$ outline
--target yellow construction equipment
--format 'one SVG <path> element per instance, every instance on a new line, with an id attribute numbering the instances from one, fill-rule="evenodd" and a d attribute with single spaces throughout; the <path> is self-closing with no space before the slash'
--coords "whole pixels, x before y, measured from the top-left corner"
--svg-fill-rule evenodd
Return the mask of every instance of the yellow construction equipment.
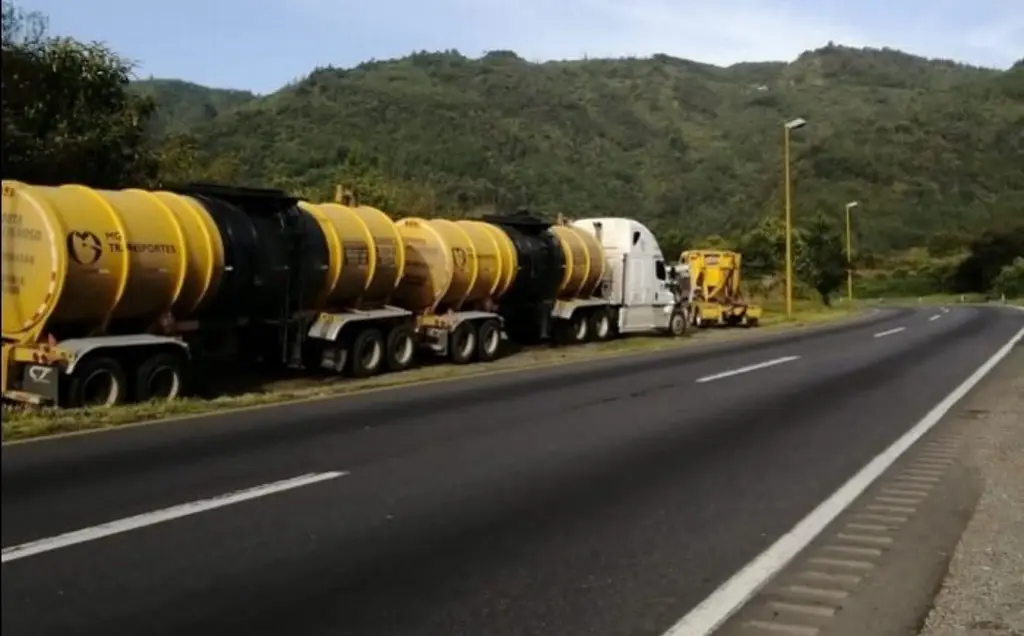
<path id="1" fill-rule="evenodd" d="M 741 325 L 746 327 L 757 325 L 763 312 L 762 306 L 746 302 L 741 291 L 741 254 L 732 251 L 718 250 L 687 250 L 682 253 L 677 271 L 679 275 L 683 293 L 688 299 L 691 306 L 690 321 L 697 327 L 714 325 L 729 326 Z"/>

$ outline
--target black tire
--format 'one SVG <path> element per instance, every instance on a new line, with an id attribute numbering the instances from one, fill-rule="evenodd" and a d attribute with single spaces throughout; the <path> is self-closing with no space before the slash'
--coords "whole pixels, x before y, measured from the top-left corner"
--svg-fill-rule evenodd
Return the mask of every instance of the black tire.
<path id="1" fill-rule="evenodd" d="M 448 353 L 451 361 L 456 364 L 465 364 L 471 361 L 476 353 L 477 343 L 477 332 L 473 324 L 469 320 L 461 323 L 453 330 L 449 336 L 449 349 Z"/>
<path id="2" fill-rule="evenodd" d="M 134 402 L 144 402 L 152 400 L 167 401 L 176 399 L 183 394 L 185 387 L 185 362 L 181 356 L 173 353 L 160 353 L 151 357 L 141 364 L 135 373 L 134 394 Z"/>
<path id="3" fill-rule="evenodd" d="M 478 361 L 485 362 L 491 362 L 499 357 L 501 344 L 501 330 L 499 322 L 493 319 L 487 319 L 480 323 L 477 335 L 477 344 L 476 355 Z"/>
<path id="4" fill-rule="evenodd" d="M 388 370 L 397 372 L 409 369 L 415 361 L 416 347 L 412 328 L 404 323 L 396 326 L 389 331 L 386 343 L 386 363 Z"/>
<path id="5" fill-rule="evenodd" d="M 593 340 L 599 342 L 610 340 L 614 338 L 615 334 L 614 326 L 612 323 L 611 312 L 605 308 L 600 308 L 593 311 L 589 318 L 589 331 Z"/>
<path id="6" fill-rule="evenodd" d="M 671 315 L 668 328 L 668 332 L 671 337 L 680 337 L 685 334 L 687 326 L 687 319 L 683 312 L 677 310 Z"/>
<path id="7" fill-rule="evenodd" d="M 568 340 L 570 344 L 581 344 L 585 342 L 589 339 L 591 333 L 588 313 L 578 309 L 573 315 L 569 322 L 567 334 Z"/>
<path id="8" fill-rule="evenodd" d="M 348 353 L 349 374 L 356 378 L 365 378 L 377 374 L 384 364 L 385 356 L 385 345 L 383 336 L 378 329 L 368 328 L 359 332 L 352 341 L 352 346 Z"/>
<path id="9" fill-rule="evenodd" d="M 79 364 L 69 378 L 66 400 L 68 406 L 73 408 L 89 406 L 113 406 L 126 402 L 128 393 L 126 375 L 123 365 L 114 358 L 102 356 L 88 357 Z"/>

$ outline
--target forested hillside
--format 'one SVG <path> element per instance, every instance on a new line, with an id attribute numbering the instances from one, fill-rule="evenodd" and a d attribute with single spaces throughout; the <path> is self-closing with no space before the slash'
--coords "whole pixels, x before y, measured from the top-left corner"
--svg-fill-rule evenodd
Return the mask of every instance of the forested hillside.
<path id="1" fill-rule="evenodd" d="M 800 116 L 811 124 L 793 135 L 795 217 L 809 221 L 818 212 L 838 223 L 845 201 L 861 200 L 859 234 L 875 250 L 922 245 L 937 232 L 969 233 L 1020 219 L 1024 206 L 1024 68 L 997 71 L 920 58 L 890 50 L 862 50 L 831 46 L 804 54 L 792 63 L 749 63 L 723 68 L 667 57 L 530 64 L 509 52 L 494 52 L 476 61 L 453 52 L 417 54 L 400 60 L 367 63 L 353 69 L 322 68 L 280 92 L 198 119 L 171 85 L 163 85 L 156 102 L 173 130 L 190 129 L 199 150 L 221 161 L 231 156 L 231 178 L 323 194 L 338 180 L 360 183 L 371 200 L 397 212 L 472 209 L 480 205 L 527 203 L 548 214 L 632 214 L 688 236 L 735 235 L 781 209 L 781 121 Z M 212 99 L 188 88 L 198 105 Z"/>
<path id="2" fill-rule="evenodd" d="M 354 188 L 359 198 L 396 216 L 471 214 L 526 204 L 545 215 L 632 215 L 650 223 L 670 257 L 687 247 L 736 247 L 743 253 L 747 280 L 760 282 L 767 293 L 778 284 L 785 240 L 781 223 L 782 121 L 803 116 L 811 125 L 794 133 L 793 152 L 796 275 L 799 293 L 818 292 L 825 300 L 841 286 L 847 265 L 841 223 L 845 203 L 856 198 L 854 267 L 860 292 L 872 295 L 915 295 L 946 291 L 1024 295 L 1024 212 L 1024 60 L 1005 72 L 919 58 L 892 50 L 857 50 L 830 45 L 789 63 L 746 63 L 723 68 L 667 57 L 530 64 L 507 51 L 469 60 L 455 52 L 428 53 L 346 69 L 323 68 L 269 96 L 207 88 L 179 80 L 132 81 L 133 65 L 110 47 L 49 33 L 46 17 L 2 0 L 2 177 L 40 184 L 80 183 L 99 188 L 150 187 L 191 180 L 280 187 L 313 200 L 326 200 L 336 183 Z"/>
<path id="3" fill-rule="evenodd" d="M 152 133 L 159 136 L 167 134 L 184 132 L 197 125 L 214 119 L 218 114 L 231 108 L 245 103 L 255 98 L 254 94 L 248 91 L 209 88 L 181 80 L 157 79 L 151 79 L 139 82 L 133 82 L 132 87 L 136 93 L 152 99 L 158 106 L 150 123 Z"/>

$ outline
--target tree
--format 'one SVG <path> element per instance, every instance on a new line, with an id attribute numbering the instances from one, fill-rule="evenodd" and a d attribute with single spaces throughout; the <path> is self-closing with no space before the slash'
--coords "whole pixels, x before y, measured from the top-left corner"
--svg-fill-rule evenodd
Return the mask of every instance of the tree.
<path id="1" fill-rule="evenodd" d="M 167 136 L 156 150 L 159 178 L 159 185 L 178 184 L 200 181 L 227 184 L 238 183 L 243 175 L 242 163 L 237 156 L 227 153 L 211 156 L 198 148 L 198 143 L 194 136 L 186 134 L 175 134 Z"/>
<path id="2" fill-rule="evenodd" d="M 830 305 L 830 295 L 840 287 L 846 275 L 847 264 L 841 235 L 820 215 L 807 229 L 801 231 L 801 239 L 797 260 L 798 274 L 817 291 L 825 305 Z"/>
<path id="3" fill-rule="evenodd" d="M 765 217 L 759 225 L 741 238 L 738 245 L 738 250 L 743 254 L 743 267 L 748 279 L 756 277 L 764 277 L 776 275 L 783 269 L 785 256 L 785 226 L 783 222 L 775 217 Z"/>
<path id="4" fill-rule="evenodd" d="M 2 39 L 2 176 L 40 184 L 78 182 L 97 187 L 135 186 L 148 184 L 156 175 L 157 161 L 150 149 L 145 130 L 154 109 L 153 102 L 128 90 L 132 65 L 99 43 L 85 44 L 69 38 L 47 36 L 45 17 L 35 12 L 26 12 L 4 0 Z"/>
<path id="5" fill-rule="evenodd" d="M 668 262 L 676 262 L 682 253 L 689 246 L 689 240 L 683 232 L 676 228 L 668 228 L 666 229 L 657 231 L 658 240 L 664 257 Z"/>
<path id="6" fill-rule="evenodd" d="M 1006 266 L 1011 264 L 1017 257 L 1024 253 L 1024 225 L 1005 231 L 987 231 L 970 244 L 970 254 L 961 263 L 952 277 L 952 284 L 955 293 L 982 293 L 991 289 L 996 278 Z"/>
<path id="7" fill-rule="evenodd" d="M 1008 298 L 1024 298 L 1024 256 L 1016 258 L 1011 264 L 1003 267 L 999 275 L 993 280 L 993 291 L 998 294 L 1004 294 Z"/>
<path id="8" fill-rule="evenodd" d="M 930 255 L 938 257 L 948 256 L 966 248 L 970 241 L 971 237 L 959 232 L 954 232 L 944 231 L 933 234 L 927 241 L 927 248 Z"/>

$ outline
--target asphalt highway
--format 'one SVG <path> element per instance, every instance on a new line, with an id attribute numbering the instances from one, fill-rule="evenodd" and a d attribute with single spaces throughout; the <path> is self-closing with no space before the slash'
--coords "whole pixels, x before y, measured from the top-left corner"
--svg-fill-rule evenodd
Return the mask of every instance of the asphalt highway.
<path id="1" fill-rule="evenodd" d="M 660 635 L 913 425 L 1024 326 L 1024 314 L 987 308 L 955 307 L 947 309 L 886 309 L 856 324 L 792 335 L 412 388 L 51 441 L 4 446 L 2 462 L 2 625 L 4 635 L 178 635 L 188 633 L 322 635 Z"/>

